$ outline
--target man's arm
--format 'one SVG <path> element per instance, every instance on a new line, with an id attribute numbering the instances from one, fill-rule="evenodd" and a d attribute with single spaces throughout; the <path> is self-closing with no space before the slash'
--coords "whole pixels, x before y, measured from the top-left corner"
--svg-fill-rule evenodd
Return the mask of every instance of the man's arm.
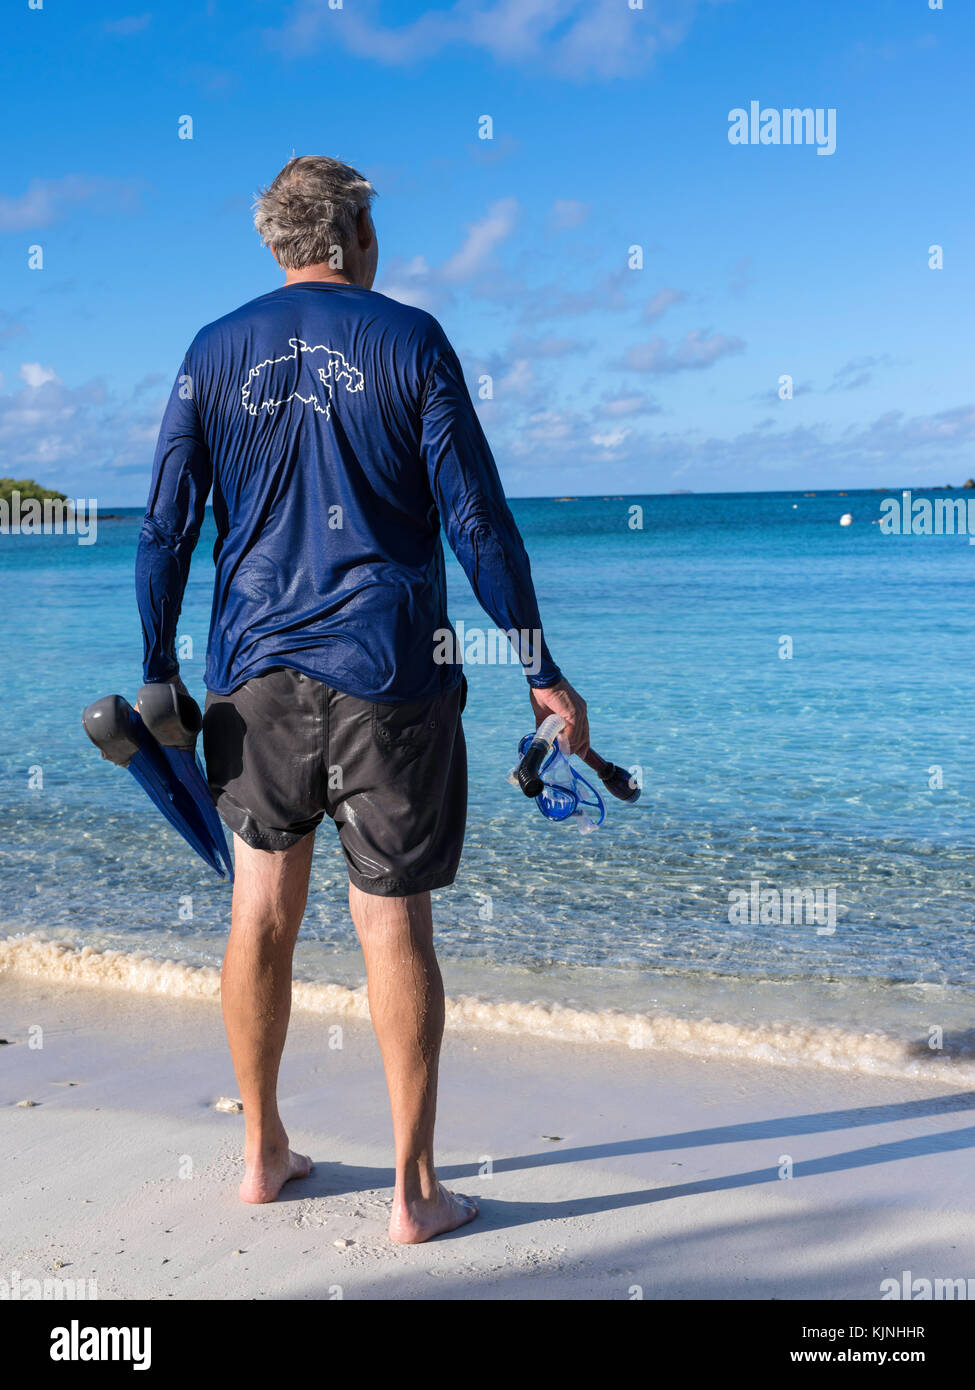
<path id="1" fill-rule="evenodd" d="M 136 591 L 143 632 L 144 683 L 177 681 L 180 673 L 175 648 L 177 625 L 192 555 L 199 536 L 212 479 L 212 465 L 195 399 L 194 384 L 186 363 L 173 388 L 159 432 L 148 504 L 140 535 L 136 564 Z"/>
<path id="2" fill-rule="evenodd" d="M 456 354 L 448 346 L 428 373 L 421 410 L 422 423 L 421 452 L 449 543 L 465 571 L 480 604 L 502 630 L 529 634 L 519 653 L 530 687 L 535 716 L 555 711 L 564 717 L 571 750 L 584 753 L 589 741 L 585 703 L 563 677 L 545 642 L 527 552 L 503 492 L 496 465 L 470 398 Z"/>

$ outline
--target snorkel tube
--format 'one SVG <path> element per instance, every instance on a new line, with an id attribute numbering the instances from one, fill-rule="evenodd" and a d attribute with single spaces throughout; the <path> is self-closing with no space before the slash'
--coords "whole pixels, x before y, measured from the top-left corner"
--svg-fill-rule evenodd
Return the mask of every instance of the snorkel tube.
<path id="1" fill-rule="evenodd" d="M 527 797 L 536 798 L 542 793 L 545 784 L 539 774 L 543 765 L 549 757 L 558 736 L 565 729 L 565 721 L 559 714 L 553 714 L 548 716 L 536 730 L 526 751 L 522 757 L 514 774 L 517 783 Z"/>

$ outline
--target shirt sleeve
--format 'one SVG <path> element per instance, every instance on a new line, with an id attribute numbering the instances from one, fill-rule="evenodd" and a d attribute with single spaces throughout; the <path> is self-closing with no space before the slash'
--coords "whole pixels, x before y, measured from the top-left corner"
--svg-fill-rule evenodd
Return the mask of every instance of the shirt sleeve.
<path id="1" fill-rule="evenodd" d="M 164 413 L 155 453 L 149 499 L 140 534 L 136 563 L 136 590 L 143 634 L 143 677 L 145 683 L 163 682 L 177 676 L 176 631 L 193 551 L 198 541 L 212 479 L 212 466 L 195 397 L 194 380 L 185 360 Z"/>
<path id="2" fill-rule="evenodd" d="M 538 689 L 556 684 L 562 676 L 545 643 L 527 551 L 505 498 L 496 465 L 473 406 L 456 353 L 448 346 L 430 369 L 421 406 L 421 453 L 449 544 L 468 577 L 478 601 L 499 628 L 505 630 L 516 649 L 530 685 Z"/>

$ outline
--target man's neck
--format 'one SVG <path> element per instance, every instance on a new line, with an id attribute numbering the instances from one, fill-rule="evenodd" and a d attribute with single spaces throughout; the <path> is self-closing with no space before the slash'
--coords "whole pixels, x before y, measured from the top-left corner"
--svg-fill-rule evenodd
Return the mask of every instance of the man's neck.
<path id="1" fill-rule="evenodd" d="M 286 269 L 285 285 L 307 281 L 326 282 L 349 285 L 355 284 L 344 272 L 336 270 L 327 263 L 322 263 L 295 270 L 291 269 Z"/>

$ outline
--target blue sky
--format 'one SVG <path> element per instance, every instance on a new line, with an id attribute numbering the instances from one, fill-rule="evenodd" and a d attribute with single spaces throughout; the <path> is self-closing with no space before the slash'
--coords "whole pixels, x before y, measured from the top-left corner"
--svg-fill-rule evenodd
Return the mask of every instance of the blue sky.
<path id="1" fill-rule="evenodd" d="M 7 107 L 0 228 L 0 470 L 117 506 L 144 502 L 156 428 L 183 351 L 201 325 L 282 281 L 251 225 L 250 200 L 293 153 L 326 153 L 349 161 L 374 181 L 381 264 L 375 288 L 435 312 L 460 352 L 473 392 L 488 373 L 495 395 L 478 408 L 511 496 L 954 484 L 975 473 L 975 399 L 969 346 L 973 281 L 970 88 L 975 17 L 969 0 L 865 0 L 808 4 L 769 0 L 596 0 L 484 0 L 437 5 L 326 0 L 203 0 L 169 4 L 9 0 L 0 68 Z M 836 109 L 836 153 L 821 156 L 814 145 L 730 144 L 728 112 L 754 101 L 766 108 Z M 929 269 L 928 246 L 944 246 L 944 269 Z M 28 269 L 29 247 L 43 247 L 43 269 Z M 178 139 L 178 120 L 193 117 L 193 140 Z M 493 118 L 493 140 L 477 138 L 483 115 Z M 632 245 L 643 247 L 643 269 L 627 266 Z M 781 376 L 794 379 L 793 399 L 779 399 Z"/>

